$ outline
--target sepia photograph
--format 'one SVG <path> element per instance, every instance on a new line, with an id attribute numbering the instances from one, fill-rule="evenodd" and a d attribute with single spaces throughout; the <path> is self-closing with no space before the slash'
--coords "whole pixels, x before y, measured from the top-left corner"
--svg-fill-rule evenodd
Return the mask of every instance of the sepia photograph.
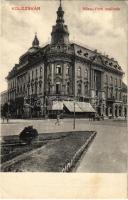
<path id="1" fill-rule="evenodd" d="M 1 98 L 0 105 L 1 111 L 0 152 L 1 156 L 0 169 L 1 172 L 26 172 L 60 172 L 64 174 L 69 173 L 128 173 L 128 159 L 127 114 L 127 94 L 128 89 L 127 80 L 128 72 L 127 74 L 128 60 L 127 56 L 128 50 L 127 32 L 128 16 L 128 3 L 125 1 L 101 1 L 95 0 L 91 1 L 79 0 L 20 0 L 2 0 L 1 13 L 1 26 L 0 30 L 1 38 L 1 55 L 0 94 Z"/>
<path id="2" fill-rule="evenodd" d="M 5 4 L 5 13 L 1 31 L 3 35 L 3 48 L 2 65 L 8 69 L 3 69 L 6 73 L 3 79 L 6 90 L 1 92 L 1 171 L 24 172 L 26 171 L 35 172 L 127 172 L 127 155 L 128 153 L 126 135 L 127 102 L 126 65 L 126 55 L 127 51 L 126 47 L 126 32 L 124 24 L 119 29 L 118 24 L 125 19 L 126 12 L 125 5 L 117 6 L 112 2 L 111 7 L 101 2 L 95 4 L 91 2 L 86 3 L 83 1 L 60 1 L 51 2 L 49 1 L 39 2 L 35 7 L 35 3 L 28 3 L 8 1 Z M 104 20 L 100 19 L 101 15 L 108 16 L 104 27 Z M 51 26 L 51 32 L 46 30 L 47 20 Z M 19 51 L 23 52 L 18 61 Z M 26 15 L 34 15 L 33 20 Z M 72 31 L 71 42 L 70 39 L 70 27 Z M 71 3 L 74 6 L 74 10 L 71 9 Z M 9 40 L 10 45 L 5 47 Z M 122 13 L 122 19 L 118 19 Z M 14 61 L 14 67 L 7 64 L 13 64 Z M 92 47 L 88 48 L 90 42 Z M 47 5 L 49 10 L 45 9 Z"/>

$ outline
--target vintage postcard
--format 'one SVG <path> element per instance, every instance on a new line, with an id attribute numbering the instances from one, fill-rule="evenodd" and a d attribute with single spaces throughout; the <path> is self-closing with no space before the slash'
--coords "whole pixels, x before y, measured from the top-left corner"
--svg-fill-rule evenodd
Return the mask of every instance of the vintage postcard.
<path id="1" fill-rule="evenodd" d="M 0 14 L 1 56 L 0 90 L 1 94 L 1 103 L 0 160 L 0 198 L 78 198 L 128 198 L 127 184 L 128 160 L 127 111 L 127 96 L 128 86 L 127 82 L 128 52 L 128 1 L 70 0 L 1 0 Z"/>

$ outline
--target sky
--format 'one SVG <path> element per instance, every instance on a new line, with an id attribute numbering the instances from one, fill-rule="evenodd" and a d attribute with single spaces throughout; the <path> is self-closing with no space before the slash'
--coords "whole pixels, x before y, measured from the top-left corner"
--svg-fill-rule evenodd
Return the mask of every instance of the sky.
<path id="1" fill-rule="evenodd" d="M 62 3 L 63 10 L 65 11 L 64 17 L 65 23 L 68 27 L 70 35 L 69 37 L 70 41 L 74 41 L 79 44 L 93 49 L 97 49 L 99 52 L 117 60 L 119 64 L 122 68 L 126 75 L 123 78 L 124 82 L 127 83 L 127 68 L 128 64 L 127 62 L 128 48 L 127 35 L 128 31 L 127 27 L 128 21 L 128 3 L 124 1 L 99 1 L 95 0 L 91 1 L 79 0 L 63 0 Z M 7 89 L 7 83 L 5 78 L 8 74 L 15 64 L 19 62 L 19 57 L 25 53 L 32 45 L 32 42 L 36 31 L 41 46 L 43 46 L 50 41 L 51 37 L 52 26 L 56 24 L 56 12 L 58 8 L 59 4 L 59 0 L 37 0 L 39 1 L 31 0 L 2 0 L 2 4 L 0 12 L 1 18 L 0 27 L 1 25 L 0 32 L 1 36 L 0 41 L 2 45 L 1 52 L 1 58 L 0 63 L 1 67 L 0 80 L 0 92 Z M 16 6 L 35 6 L 40 7 L 40 11 L 33 11 L 13 10 L 11 9 Z M 112 8 L 112 11 L 105 10 L 108 8 Z"/>

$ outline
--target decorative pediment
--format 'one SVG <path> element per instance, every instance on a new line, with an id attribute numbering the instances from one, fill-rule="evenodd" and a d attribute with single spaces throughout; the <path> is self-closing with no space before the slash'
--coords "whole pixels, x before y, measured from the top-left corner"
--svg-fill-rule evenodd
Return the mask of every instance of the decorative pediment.
<path id="1" fill-rule="evenodd" d="M 104 65 L 103 61 L 101 56 L 96 56 L 94 60 L 95 63 L 100 65 Z"/>
<path id="2" fill-rule="evenodd" d="M 63 79 L 59 76 L 56 76 L 54 80 L 56 82 L 61 82 L 62 80 Z"/>

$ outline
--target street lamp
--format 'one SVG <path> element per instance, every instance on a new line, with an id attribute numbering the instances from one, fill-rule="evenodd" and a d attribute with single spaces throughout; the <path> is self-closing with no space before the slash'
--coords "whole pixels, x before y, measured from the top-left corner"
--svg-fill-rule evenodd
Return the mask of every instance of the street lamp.
<path id="1" fill-rule="evenodd" d="M 73 129 L 75 129 L 76 116 L 75 115 L 75 98 L 73 104 L 74 102 L 74 111 L 73 124 Z"/>

